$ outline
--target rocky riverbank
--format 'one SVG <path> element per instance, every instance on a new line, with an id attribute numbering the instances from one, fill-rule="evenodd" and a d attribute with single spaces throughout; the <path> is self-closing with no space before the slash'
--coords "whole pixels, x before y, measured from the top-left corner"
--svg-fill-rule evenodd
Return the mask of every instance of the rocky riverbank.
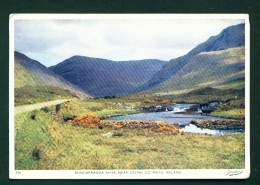
<path id="1" fill-rule="evenodd" d="M 245 127 L 245 121 L 243 120 L 193 120 L 195 121 L 191 121 L 191 124 L 195 125 L 200 128 L 202 128 L 214 130 L 220 130 L 237 129 L 244 129 Z"/>

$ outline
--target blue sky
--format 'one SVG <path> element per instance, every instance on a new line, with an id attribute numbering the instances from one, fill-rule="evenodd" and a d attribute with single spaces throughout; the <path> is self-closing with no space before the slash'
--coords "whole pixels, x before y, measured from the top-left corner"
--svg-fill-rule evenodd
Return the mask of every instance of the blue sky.
<path id="1" fill-rule="evenodd" d="M 243 19 L 181 19 L 112 19 L 108 18 L 98 19 L 75 19 L 71 20 L 59 19 L 17 19 L 14 23 L 14 49 L 40 62 L 46 66 L 51 66 L 75 55 L 81 55 L 90 57 L 103 58 L 116 61 L 147 59 L 158 59 L 168 61 L 171 59 L 184 55 L 199 44 L 205 41 L 210 37 L 218 34 L 227 27 L 241 23 L 245 23 Z"/>

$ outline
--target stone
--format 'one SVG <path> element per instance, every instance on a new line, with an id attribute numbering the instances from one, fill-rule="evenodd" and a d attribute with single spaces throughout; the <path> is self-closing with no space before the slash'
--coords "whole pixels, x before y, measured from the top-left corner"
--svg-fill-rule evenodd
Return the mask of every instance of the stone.
<path id="1" fill-rule="evenodd" d="M 102 137 L 112 137 L 113 135 L 113 133 L 112 132 L 108 132 L 108 133 L 102 135 Z"/>

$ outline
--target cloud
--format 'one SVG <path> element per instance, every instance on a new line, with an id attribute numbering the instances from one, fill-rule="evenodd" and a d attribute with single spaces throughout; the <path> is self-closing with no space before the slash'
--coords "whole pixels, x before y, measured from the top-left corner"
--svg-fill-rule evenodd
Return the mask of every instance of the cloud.
<path id="1" fill-rule="evenodd" d="M 243 22 L 243 20 L 235 20 L 228 19 L 218 20 L 197 20 L 151 19 L 147 20 L 141 19 L 106 19 L 56 20 L 15 20 L 15 50 L 19 51 L 40 62 L 47 66 L 54 65 L 74 55 L 80 55 L 92 57 L 103 58 L 118 61 L 144 59 L 153 58 L 167 61 L 185 54 L 197 45 L 205 41 L 211 36 L 217 35 L 225 28 L 232 25 L 238 24 Z"/>

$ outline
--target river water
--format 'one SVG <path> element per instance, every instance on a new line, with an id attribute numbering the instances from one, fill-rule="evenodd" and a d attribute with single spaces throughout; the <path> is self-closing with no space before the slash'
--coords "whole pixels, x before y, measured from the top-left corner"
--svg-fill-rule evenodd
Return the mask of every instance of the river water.
<path id="1" fill-rule="evenodd" d="M 221 118 L 215 117 L 202 115 L 198 112 L 192 115 L 190 115 L 180 114 L 182 113 L 191 106 L 194 104 L 176 104 L 174 107 L 173 111 L 157 112 L 143 113 L 128 115 L 124 116 L 112 117 L 106 120 L 132 120 L 145 121 L 143 120 L 150 121 L 164 121 L 171 124 L 176 123 L 180 124 L 180 128 L 181 132 L 182 130 L 186 133 L 208 134 L 214 136 L 218 136 L 229 133 L 244 133 L 244 131 L 238 130 L 219 130 L 201 129 L 190 123 L 193 120 L 211 120 L 213 119 L 218 120 L 222 120 L 225 118 Z"/>

